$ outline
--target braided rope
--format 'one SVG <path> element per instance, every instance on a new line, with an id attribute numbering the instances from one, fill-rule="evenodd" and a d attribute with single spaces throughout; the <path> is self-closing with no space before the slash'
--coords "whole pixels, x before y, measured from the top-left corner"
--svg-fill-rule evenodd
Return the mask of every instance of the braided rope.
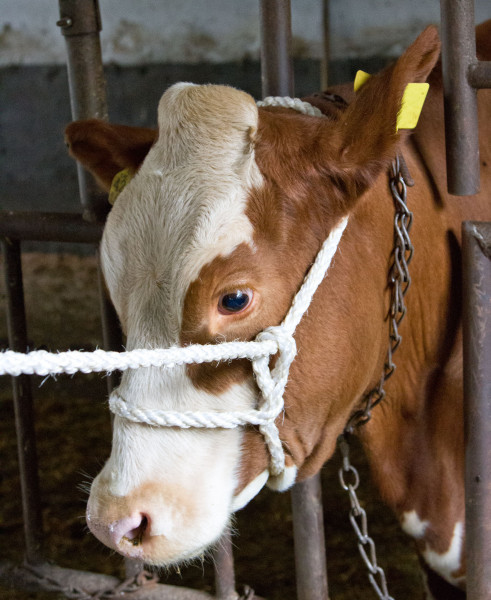
<path id="1" fill-rule="evenodd" d="M 270 96 L 263 99 L 263 100 L 256 103 L 258 107 L 280 107 L 292 109 L 307 115 L 321 117 L 325 115 L 317 108 L 310 104 L 301 100 L 298 98 Z"/>
<path id="2" fill-rule="evenodd" d="M 50 375 L 101 372 L 111 372 L 117 370 L 137 369 L 143 367 L 160 367 L 171 368 L 177 365 L 239 359 L 244 358 L 252 360 L 258 357 L 272 355 L 278 351 L 278 347 L 271 340 L 260 343 L 252 342 L 224 342 L 216 345 L 212 344 L 204 345 L 199 344 L 182 347 L 173 347 L 166 349 L 138 349 L 125 352 L 119 352 L 96 350 L 92 352 L 72 351 L 53 353 L 43 350 L 33 351 L 27 354 L 16 352 L 9 350 L 0 353 L 0 375 L 8 375 L 17 376 L 22 374 L 46 376 Z"/>
<path id="3" fill-rule="evenodd" d="M 329 234 L 296 295 L 288 312 L 281 325 L 267 328 L 258 334 L 253 342 L 227 342 L 205 345 L 197 344 L 181 348 L 175 347 L 164 349 L 139 349 L 126 352 L 110 352 L 99 350 L 92 352 L 71 351 L 58 353 L 51 353 L 41 350 L 25 354 L 8 350 L 0 353 L 0 375 L 47 375 L 100 372 L 151 367 L 171 368 L 178 365 L 248 358 L 251 362 L 261 396 L 259 408 L 248 411 L 167 411 L 135 406 L 130 404 L 115 391 L 110 396 L 109 405 L 112 412 L 130 421 L 162 427 L 197 428 L 234 428 L 248 424 L 257 425 L 265 440 L 271 456 L 270 469 L 271 476 L 281 475 L 285 468 L 284 452 L 275 421 L 284 408 L 283 394 L 288 380 L 289 370 L 296 355 L 294 332 L 311 303 L 313 295 L 326 275 L 347 224 L 348 217 L 344 217 Z M 257 106 L 281 106 L 314 116 L 323 116 L 318 109 L 296 98 L 267 97 Z M 269 368 L 270 356 L 279 354 L 273 370 Z"/>

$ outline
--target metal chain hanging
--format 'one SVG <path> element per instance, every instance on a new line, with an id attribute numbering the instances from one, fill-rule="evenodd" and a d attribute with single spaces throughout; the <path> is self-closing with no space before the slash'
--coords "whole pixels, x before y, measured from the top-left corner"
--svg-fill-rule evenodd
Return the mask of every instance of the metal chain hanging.
<path id="1" fill-rule="evenodd" d="M 349 443 L 347 437 L 343 433 L 338 441 L 339 447 L 343 458 L 343 462 L 342 466 L 339 470 L 339 477 L 342 488 L 348 492 L 351 507 L 349 515 L 350 521 L 358 539 L 358 548 L 362 558 L 366 565 L 368 570 L 368 577 L 371 584 L 378 596 L 382 600 L 395 600 L 389 595 L 384 571 L 377 563 L 375 543 L 368 533 L 366 512 L 361 506 L 356 493 L 360 480 L 359 474 L 357 470 L 351 463 L 349 457 Z M 346 477 L 348 474 L 353 478 L 353 482 L 346 482 Z"/>
<path id="2" fill-rule="evenodd" d="M 353 414 L 350 418 L 345 428 L 344 433 L 353 433 L 356 428 L 370 421 L 372 409 L 384 400 L 386 393 L 384 389 L 384 384 L 393 374 L 396 368 L 392 358 L 401 341 L 399 326 L 406 313 L 404 299 L 411 282 L 408 267 L 413 255 L 414 249 L 410 239 L 409 234 L 412 225 L 413 217 L 407 206 L 407 185 L 405 179 L 409 176 L 402 173 L 408 170 L 401 156 L 397 156 L 391 166 L 389 183 L 395 206 L 393 263 L 389 272 L 389 280 L 391 292 L 391 300 L 389 316 L 389 343 L 382 375 L 378 385 L 364 396 L 364 407 Z"/>
<path id="3" fill-rule="evenodd" d="M 360 504 L 356 493 L 360 480 L 359 473 L 349 460 L 349 438 L 356 428 L 365 424 L 371 419 L 371 411 L 387 396 L 383 385 L 393 374 L 396 367 L 393 361 L 393 356 L 402 339 L 399 333 L 399 326 L 406 313 L 404 299 L 411 282 L 408 267 L 413 255 L 413 248 L 409 235 L 414 215 L 407 209 L 407 185 L 413 185 L 402 156 L 398 156 L 392 163 L 389 183 L 395 206 L 393 263 L 389 273 L 391 296 L 389 319 L 389 342 L 386 360 L 380 382 L 364 398 L 364 407 L 353 414 L 338 441 L 343 463 L 338 473 L 341 485 L 348 493 L 351 507 L 350 512 L 350 521 L 358 539 L 358 546 L 361 556 L 367 567 L 369 580 L 377 595 L 382 600 L 395 600 L 389 595 L 384 571 L 377 563 L 375 544 L 367 531 L 367 514 Z M 354 479 L 351 483 L 345 481 L 348 474 Z"/>

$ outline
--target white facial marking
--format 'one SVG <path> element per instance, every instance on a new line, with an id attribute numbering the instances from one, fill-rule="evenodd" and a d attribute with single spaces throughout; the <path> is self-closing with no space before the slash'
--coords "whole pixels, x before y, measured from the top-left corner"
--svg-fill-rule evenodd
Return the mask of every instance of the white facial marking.
<path id="1" fill-rule="evenodd" d="M 238 495 L 233 498 L 231 509 L 232 512 L 238 511 L 249 503 L 249 501 L 257 495 L 267 482 L 269 475 L 269 471 L 265 470 L 246 486 Z"/>
<path id="2" fill-rule="evenodd" d="M 275 491 L 284 491 L 288 489 L 295 483 L 297 474 L 297 468 L 294 464 L 290 466 L 286 466 L 284 470 L 280 475 L 275 477 L 273 476 L 269 477 L 267 483 L 267 487 Z"/>
<path id="3" fill-rule="evenodd" d="M 404 532 L 416 539 L 422 538 L 429 524 L 429 521 L 422 521 L 418 516 L 415 510 L 403 513 L 401 521 L 401 526 Z"/>
<path id="4" fill-rule="evenodd" d="M 239 458 L 242 432 L 237 429 L 227 430 L 215 429 L 211 430 L 159 428 L 134 423 L 116 416 L 114 424 L 113 451 L 105 468 L 109 473 L 109 491 L 113 496 L 122 497 L 130 493 L 132 489 L 147 482 L 149 472 L 153 473 L 153 479 L 168 480 L 183 487 L 194 487 L 198 472 L 203 482 L 215 483 L 216 493 L 232 494 L 236 483 L 234 471 Z M 169 410 L 226 411 L 232 405 L 236 411 L 245 411 L 251 409 L 251 398 L 255 397 L 252 381 L 234 385 L 221 395 L 213 395 L 203 390 L 196 389 L 188 377 L 184 366 L 179 366 L 163 373 L 161 369 L 151 368 L 125 371 L 118 391 L 129 403 L 149 409 L 164 407 Z M 220 465 L 228 472 L 227 483 L 213 482 L 211 477 L 225 477 L 225 473 L 220 474 Z"/>
<path id="5" fill-rule="evenodd" d="M 108 288 L 127 334 L 127 349 L 179 346 L 184 300 L 188 289 L 203 267 L 217 257 L 230 255 L 243 242 L 254 250 L 252 226 L 246 214 L 246 204 L 250 189 L 262 185 L 262 177 L 254 159 L 253 138 L 258 125 L 258 114 L 254 100 L 248 95 L 228 87 L 179 84 L 170 88 L 162 97 L 158 108 L 159 136 L 136 175 L 120 194 L 108 218 L 102 242 L 102 262 Z M 267 475 L 262 474 L 234 499 L 241 446 L 241 430 L 195 430 L 155 428 L 129 422 L 117 417 L 114 422 L 113 446 L 111 456 L 100 475 L 94 481 L 89 501 L 91 529 L 107 544 L 121 550 L 109 524 L 117 521 L 122 529 L 141 519 L 141 515 L 148 516 L 148 546 L 159 550 L 131 549 L 152 564 L 164 564 L 192 556 L 217 539 L 228 521 L 231 511 L 243 506 L 264 484 Z M 139 407 L 175 410 L 247 410 L 254 405 L 258 393 L 251 381 L 231 387 L 224 394 L 212 395 L 196 388 L 182 366 L 170 370 L 150 368 L 125 371 L 118 392 L 128 403 Z"/>
<path id="6" fill-rule="evenodd" d="M 245 93 L 222 86 L 197 86 L 179 83 L 165 93 L 159 104 L 159 136 L 136 175 L 121 193 L 108 218 L 102 242 L 102 262 L 111 297 L 123 321 L 131 320 L 127 327 L 139 337 L 139 343 L 172 345 L 177 343 L 181 325 L 184 298 L 190 283 L 197 278 L 203 266 L 219 256 L 227 256 L 243 242 L 254 250 L 252 226 L 245 213 L 247 197 L 250 189 L 261 185 L 262 177 L 255 161 L 251 138 L 258 125 L 257 108 L 252 98 Z M 164 339 L 149 340 L 142 323 L 145 317 L 153 332 L 155 320 Z"/>
<path id="7" fill-rule="evenodd" d="M 447 581 L 452 584 L 461 587 L 464 583 L 465 577 L 456 578 L 451 575 L 461 567 L 461 563 L 464 535 L 464 528 L 462 522 L 457 522 L 454 528 L 452 539 L 448 551 L 442 554 L 439 554 L 428 548 L 423 551 L 423 555 L 428 565 L 436 572 Z"/>

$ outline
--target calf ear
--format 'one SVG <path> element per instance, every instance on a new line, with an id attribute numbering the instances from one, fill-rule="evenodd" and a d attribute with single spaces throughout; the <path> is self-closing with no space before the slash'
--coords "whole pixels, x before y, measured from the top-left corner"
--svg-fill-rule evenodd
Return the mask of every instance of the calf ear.
<path id="1" fill-rule="evenodd" d="M 406 129 L 397 131 L 397 118 L 406 86 L 410 83 L 424 83 L 439 58 L 440 44 L 436 28 L 431 26 L 426 29 L 395 63 L 378 74 L 370 77 L 357 93 L 355 98 L 337 122 L 335 130 L 330 132 L 331 139 L 327 142 L 330 147 L 330 154 L 334 153 L 335 157 L 331 164 L 333 168 L 330 175 L 342 191 L 345 202 L 352 201 L 367 189 L 379 174 L 389 166 L 391 161 L 401 149 L 402 144 L 409 133 Z"/>
<path id="2" fill-rule="evenodd" d="M 110 124 L 102 120 L 92 119 L 70 123 L 65 130 L 65 139 L 70 155 L 80 162 L 86 169 L 92 173 L 103 188 L 108 192 L 114 176 L 123 169 L 128 169 L 134 173 L 143 161 L 159 133 L 152 129 Z"/>

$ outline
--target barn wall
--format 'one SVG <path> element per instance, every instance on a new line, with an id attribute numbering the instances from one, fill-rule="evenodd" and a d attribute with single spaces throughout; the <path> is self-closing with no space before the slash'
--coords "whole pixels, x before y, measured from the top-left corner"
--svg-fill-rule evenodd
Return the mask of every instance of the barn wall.
<path id="1" fill-rule="evenodd" d="M 173 82 L 182 80 L 232 84 L 260 97 L 258 0 L 165 0 L 100 0 L 103 28 L 101 39 L 108 80 L 108 100 L 111 120 L 136 125 L 154 125 L 157 102 L 162 92 Z M 0 208 L 78 211 L 76 172 L 63 144 L 63 130 L 70 117 L 64 40 L 55 24 L 59 17 L 57 0 L 2 0 L 0 19 L 0 139 Z M 358 68 L 373 71 L 401 52 L 425 25 L 439 22 L 439 2 L 423 0 L 331 0 L 332 53 L 331 82 L 351 79 Z M 321 45 L 320 17 L 321 11 L 320 0 L 292 0 L 292 17 L 297 93 L 301 95 L 318 89 Z M 476 20 L 484 19 L 487 0 L 476 0 Z"/>

